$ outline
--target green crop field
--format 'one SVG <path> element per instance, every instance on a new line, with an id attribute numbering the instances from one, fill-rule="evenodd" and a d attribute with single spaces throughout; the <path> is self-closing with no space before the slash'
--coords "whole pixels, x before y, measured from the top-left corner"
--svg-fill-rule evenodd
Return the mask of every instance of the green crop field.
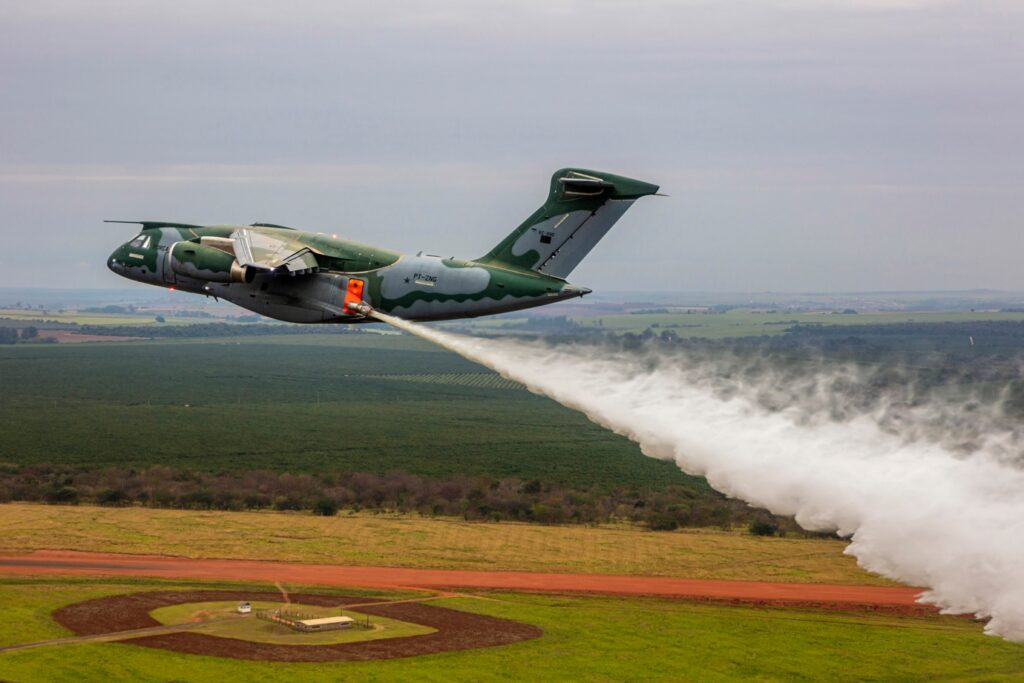
<path id="1" fill-rule="evenodd" d="M 157 323 L 155 319 L 157 314 L 153 313 L 118 314 L 72 311 L 58 311 L 15 309 L 0 309 L 0 317 L 30 325 L 48 322 L 83 325 L 129 325 L 133 326 L 140 325 L 144 326 L 162 324 L 195 324 L 205 320 L 192 317 L 181 317 L 165 316 L 165 323 Z"/>
<path id="2" fill-rule="evenodd" d="M 579 324 L 615 332 L 628 332 L 639 333 L 649 328 L 656 332 L 670 331 L 682 337 L 722 338 L 780 334 L 790 327 L 798 325 L 862 325 L 988 321 L 1024 321 L 1024 312 L 875 312 L 852 314 L 825 312 L 811 312 L 807 313 L 750 311 L 737 309 L 724 313 L 646 313 L 573 317 Z"/>
<path id="3" fill-rule="evenodd" d="M 590 423 L 584 416 L 530 393 L 476 365 L 419 340 L 402 336 L 354 334 L 196 339 L 66 345 L 23 345 L 0 347 L 0 463 L 58 463 L 92 467 L 165 465 L 211 471 L 268 469 L 298 472 L 402 470 L 425 475 L 479 474 L 570 482 L 579 486 L 598 484 L 658 487 L 678 483 L 704 489 L 703 481 L 685 476 L 672 464 L 645 458 L 635 445 Z"/>
<path id="4" fill-rule="evenodd" d="M 411 382 L 420 382 L 430 384 L 477 387 L 503 389 L 523 389 L 521 384 L 492 373 L 468 372 L 466 373 L 411 374 L 399 375 L 378 375 L 377 378 Z"/>
<path id="5" fill-rule="evenodd" d="M 0 653 L 0 675 L 7 681 L 101 681 L 113 679 L 203 681 L 471 680 L 618 681 L 647 680 L 884 680 L 903 681 L 960 680 L 1019 680 L 1024 647 L 982 635 L 980 624 L 956 617 L 900 617 L 874 614 L 723 606 L 641 598 L 572 597 L 503 593 L 484 593 L 433 602 L 441 606 L 525 622 L 541 627 L 545 634 L 538 639 L 500 647 L 384 661 L 301 664 L 257 662 L 178 654 L 120 643 L 61 644 Z M 0 646 L 68 636 L 49 615 L 60 606 L 88 598 L 149 589 L 222 587 L 216 584 L 110 581 L 92 586 L 59 579 L 0 580 L 0 594 L 4 605 L 19 604 L 14 613 L 0 612 Z"/>

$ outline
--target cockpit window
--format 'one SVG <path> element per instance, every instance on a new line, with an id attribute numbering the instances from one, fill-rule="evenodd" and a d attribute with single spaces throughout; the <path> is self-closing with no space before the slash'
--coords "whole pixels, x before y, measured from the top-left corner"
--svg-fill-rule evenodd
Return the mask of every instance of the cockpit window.
<path id="1" fill-rule="evenodd" d="M 150 240 L 149 236 L 147 236 L 140 234 L 128 243 L 131 247 L 140 248 L 147 248 Z"/>

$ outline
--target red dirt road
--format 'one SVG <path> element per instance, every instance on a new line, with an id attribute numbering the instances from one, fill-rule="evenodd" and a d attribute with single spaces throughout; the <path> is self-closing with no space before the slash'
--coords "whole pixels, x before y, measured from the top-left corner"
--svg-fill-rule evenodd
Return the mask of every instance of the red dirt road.
<path id="1" fill-rule="evenodd" d="M 356 586 L 382 588 L 417 588 L 500 589 L 543 592 L 648 596 L 747 603 L 811 606 L 834 608 L 859 608 L 934 612 L 933 608 L 918 604 L 916 600 L 921 588 L 787 583 L 608 575 L 425 569 L 390 567 L 324 565 L 250 560 L 206 559 L 61 551 L 38 551 L 27 555 L 0 557 L 0 574 L 123 576 L 141 576 L 172 579 L 201 579 L 279 582 L 307 585 Z"/>

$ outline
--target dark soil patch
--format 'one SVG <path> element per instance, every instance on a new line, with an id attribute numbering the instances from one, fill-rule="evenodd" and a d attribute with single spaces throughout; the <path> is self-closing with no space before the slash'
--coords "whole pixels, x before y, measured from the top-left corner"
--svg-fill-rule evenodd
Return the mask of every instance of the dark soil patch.
<path id="1" fill-rule="evenodd" d="M 433 633 L 406 637 L 329 645 L 289 645 L 255 642 L 188 632 L 173 633 L 129 639 L 121 642 L 184 653 L 252 660 L 303 662 L 317 662 L 341 660 L 359 661 L 405 657 L 502 645 L 542 636 L 542 629 L 523 623 L 414 602 L 371 604 L 364 598 L 314 594 L 295 594 L 290 596 L 293 602 L 318 606 L 336 606 L 359 603 L 361 613 L 397 619 L 438 629 Z M 148 612 L 160 607 L 195 602 L 238 600 L 278 600 L 281 594 L 263 592 L 211 591 L 147 592 L 95 599 L 63 607 L 53 613 L 53 618 L 62 625 L 80 635 L 95 635 L 151 627 L 160 625 Z"/>

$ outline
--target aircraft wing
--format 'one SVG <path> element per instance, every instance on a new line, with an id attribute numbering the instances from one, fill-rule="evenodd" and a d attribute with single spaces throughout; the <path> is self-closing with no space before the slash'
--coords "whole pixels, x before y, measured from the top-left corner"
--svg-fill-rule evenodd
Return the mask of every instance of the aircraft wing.
<path id="1" fill-rule="evenodd" d="M 240 265 L 265 270 L 282 270 L 295 274 L 316 270 L 319 266 L 314 253 L 299 241 L 257 231 L 241 228 L 230 235 L 234 253 Z"/>

